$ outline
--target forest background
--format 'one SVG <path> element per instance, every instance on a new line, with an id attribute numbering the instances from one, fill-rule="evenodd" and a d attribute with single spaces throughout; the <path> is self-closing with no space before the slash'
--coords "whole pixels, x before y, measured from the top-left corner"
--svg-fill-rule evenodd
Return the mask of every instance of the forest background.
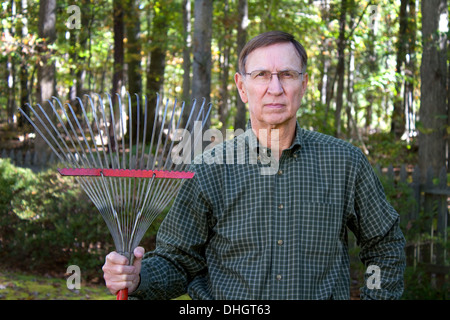
<path id="1" fill-rule="evenodd" d="M 150 105 L 154 104 L 156 93 L 165 98 L 187 101 L 204 97 L 213 104 L 210 126 L 220 130 L 245 128 L 248 116 L 234 86 L 238 54 L 247 40 L 264 31 L 281 30 L 291 33 L 303 44 L 308 53 L 309 86 L 298 114 L 299 123 L 304 127 L 345 139 L 361 148 L 374 166 L 399 168 L 404 165 L 411 176 L 417 168 L 423 185 L 431 166 L 434 179 L 444 169 L 447 174 L 449 157 L 450 68 L 448 2 L 444 0 L 357 1 L 353 0 L 234 0 L 212 1 L 205 0 L 125 1 L 1 0 L 0 85 L 0 149 L 6 155 L 12 150 L 39 150 L 46 147 L 32 137 L 30 127 L 17 110 L 26 103 L 48 105 L 46 101 L 54 96 L 77 107 L 77 97 L 95 93 L 136 93 L 147 96 Z M 0 160 L 0 255 L 6 268 L 14 267 L 35 272 L 64 269 L 69 264 L 82 265 L 92 279 L 97 279 L 104 253 L 111 249 L 109 238 L 101 220 L 70 179 L 63 181 L 51 170 L 37 172 L 15 166 L 14 161 Z M 409 274 L 410 285 L 405 298 L 448 298 L 448 275 L 439 289 L 433 284 L 432 275 L 414 265 Z M 401 214 L 411 209 L 412 196 L 409 187 L 384 181 L 389 198 Z M 411 220 L 405 220 L 404 229 L 410 243 L 417 244 L 421 228 L 411 228 Z M 436 228 L 432 218 L 423 210 L 413 225 L 422 225 L 425 218 L 431 229 Z M 448 227 L 440 236 L 447 247 L 443 265 L 448 266 Z M 151 248 L 157 222 L 145 241 Z"/>

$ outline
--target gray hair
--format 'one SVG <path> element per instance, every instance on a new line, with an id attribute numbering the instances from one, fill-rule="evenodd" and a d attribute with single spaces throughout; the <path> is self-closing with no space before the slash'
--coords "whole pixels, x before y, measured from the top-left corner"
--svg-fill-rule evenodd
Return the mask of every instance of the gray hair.
<path id="1" fill-rule="evenodd" d="M 259 48 L 264 47 L 275 44 L 289 42 L 293 44 L 298 54 L 301 59 L 303 74 L 306 70 L 308 57 L 306 51 L 302 45 L 296 40 L 295 40 L 294 36 L 288 33 L 280 31 L 270 31 L 261 34 L 253 38 L 245 45 L 240 54 L 239 59 L 239 71 L 241 74 L 245 74 L 245 66 L 248 55 L 253 51 Z"/>

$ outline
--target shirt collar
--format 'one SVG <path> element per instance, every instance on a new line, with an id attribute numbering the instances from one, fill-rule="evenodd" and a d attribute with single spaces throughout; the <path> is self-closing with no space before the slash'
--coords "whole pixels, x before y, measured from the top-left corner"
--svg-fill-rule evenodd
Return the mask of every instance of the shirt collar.
<path id="1" fill-rule="evenodd" d="M 298 152 L 303 144 L 303 132 L 297 120 L 296 125 L 296 131 L 294 139 L 291 145 L 287 150 L 292 150 L 292 154 Z M 245 133 L 249 139 L 248 140 L 246 139 L 248 146 L 257 152 L 259 151 L 260 145 L 258 140 L 252 129 L 250 120 L 248 120 Z"/>

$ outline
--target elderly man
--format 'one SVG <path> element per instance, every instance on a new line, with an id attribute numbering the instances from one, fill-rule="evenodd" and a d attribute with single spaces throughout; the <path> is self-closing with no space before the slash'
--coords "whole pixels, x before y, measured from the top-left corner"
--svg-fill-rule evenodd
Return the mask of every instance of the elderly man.
<path id="1" fill-rule="evenodd" d="M 297 121 L 296 114 L 308 84 L 307 55 L 303 47 L 290 34 L 274 31 L 261 34 L 248 42 L 239 57 L 239 71 L 234 78 L 242 101 L 248 104 L 250 118 L 245 139 L 234 138 L 204 153 L 204 160 L 234 150 L 245 150 L 245 161 L 203 162 L 192 165 L 195 175 L 193 179 L 186 180 L 173 206 L 159 229 L 156 249 L 144 255 L 144 249 L 140 247 L 134 251 L 135 259 L 133 266 L 127 266 L 127 259 L 115 252 L 108 254 L 103 270 L 107 286 L 112 293 L 127 287 L 132 298 L 147 299 L 171 299 L 187 292 L 194 299 L 350 299 L 350 284 L 347 230 L 351 230 L 356 236 L 361 249 L 360 259 L 371 272 L 366 275 L 367 283 L 361 290 L 361 299 L 398 299 L 403 292 L 404 250 L 405 241 L 399 226 L 399 215 L 386 200 L 382 187 L 367 160 L 359 149 L 341 140 L 301 128 Z M 267 167 L 268 162 L 263 159 L 275 159 L 277 166 L 274 174 L 262 174 L 261 169 Z M 257 161 L 248 161 L 254 153 Z"/>

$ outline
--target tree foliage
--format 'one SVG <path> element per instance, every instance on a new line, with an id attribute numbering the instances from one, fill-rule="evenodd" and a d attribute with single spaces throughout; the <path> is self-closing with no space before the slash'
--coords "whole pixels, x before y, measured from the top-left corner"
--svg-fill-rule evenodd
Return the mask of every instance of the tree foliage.
<path id="1" fill-rule="evenodd" d="M 212 32 L 211 55 L 211 100 L 216 107 L 212 116 L 212 126 L 227 128 L 234 126 L 238 101 L 233 78 L 237 65 L 238 49 L 238 29 L 245 24 L 246 40 L 262 32 L 276 29 L 292 33 L 308 49 L 310 85 L 298 116 L 304 126 L 355 140 L 361 139 L 357 133 L 389 132 L 393 119 L 394 104 L 402 94 L 398 81 L 408 76 L 413 82 L 411 119 L 403 120 L 415 122 L 413 116 L 417 114 L 420 97 L 418 72 L 421 53 L 421 33 L 416 31 L 410 46 L 416 49 L 408 59 L 415 64 L 413 74 L 405 74 L 404 70 L 396 70 L 397 48 L 404 37 L 405 27 L 400 28 L 400 10 L 402 1 L 306 0 L 236 1 L 229 0 L 213 2 L 213 20 L 209 27 Z M 73 93 L 81 97 L 84 93 L 110 93 L 113 87 L 115 70 L 121 71 L 124 80 L 119 92 L 131 89 L 150 97 L 158 90 L 165 98 L 191 99 L 190 94 L 183 92 L 183 52 L 195 32 L 195 1 L 191 1 L 189 21 L 182 19 L 186 1 L 129 1 L 123 4 L 125 32 L 121 35 L 125 50 L 121 68 L 114 70 L 114 0 L 104 0 L 93 2 L 86 0 L 76 3 L 80 10 L 79 30 L 68 23 L 75 18 L 72 11 L 68 11 L 71 1 L 58 0 L 55 25 L 56 41 L 48 47 L 51 53 L 50 59 L 56 66 L 56 95 L 73 102 Z M 2 40 L 0 44 L 1 87 L 0 105 L 2 114 L 11 121 L 24 100 L 20 98 L 22 92 L 27 92 L 28 102 L 36 103 L 39 86 L 36 69 L 45 61 L 42 51 L 47 39 L 39 37 L 39 1 L 15 0 L 2 2 L 3 11 L 0 15 L 2 23 Z M 415 16 L 409 16 L 409 21 L 420 21 L 420 10 L 416 9 Z M 191 50 L 189 54 L 192 66 L 199 58 Z M 247 4 L 247 14 L 242 21 L 242 3 Z M 409 138 L 415 135 L 414 126 L 406 134 Z M 196 78 L 191 66 L 189 81 Z M 20 76 L 22 69 L 27 71 L 22 82 Z M 160 82 L 164 85 L 161 89 L 155 84 Z M 184 30 L 191 30 L 187 36 Z M 339 43 L 341 52 L 339 61 Z"/>

